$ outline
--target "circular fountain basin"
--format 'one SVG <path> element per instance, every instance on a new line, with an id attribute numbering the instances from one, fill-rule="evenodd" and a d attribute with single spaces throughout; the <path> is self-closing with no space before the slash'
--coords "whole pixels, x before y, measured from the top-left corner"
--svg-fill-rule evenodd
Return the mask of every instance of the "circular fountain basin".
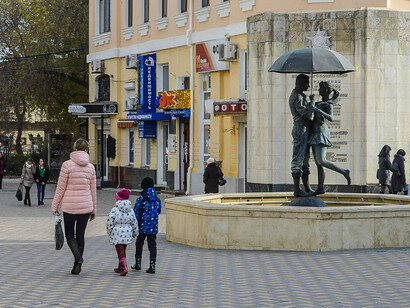
<path id="1" fill-rule="evenodd" d="M 217 194 L 197 195 L 166 199 L 166 236 L 169 241 L 197 247 L 212 249 L 280 250 L 293 251 L 326 251 L 350 249 L 361 249 L 395 247 L 410 247 L 410 196 L 381 194 L 330 193 L 320 196 L 328 207 L 296 207 L 287 205 L 294 199 L 292 193 L 236 193 L 234 194 Z"/>

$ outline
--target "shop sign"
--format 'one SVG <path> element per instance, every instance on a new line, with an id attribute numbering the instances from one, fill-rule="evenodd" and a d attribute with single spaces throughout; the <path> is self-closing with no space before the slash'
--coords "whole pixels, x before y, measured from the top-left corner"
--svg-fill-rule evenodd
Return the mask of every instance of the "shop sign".
<path id="1" fill-rule="evenodd" d="M 239 113 L 247 113 L 247 103 L 245 102 L 228 102 L 224 103 L 214 103 L 213 110 L 215 115 L 216 114 L 220 114 Z"/>
<path id="2" fill-rule="evenodd" d="M 104 103 L 91 103 L 80 105 L 70 105 L 68 108 L 68 112 L 77 115 L 86 116 L 107 115 L 114 115 L 118 113 L 117 106 L 117 102 L 106 102 Z"/>
<path id="3" fill-rule="evenodd" d="M 168 114 L 169 115 L 172 117 L 190 117 L 190 109 L 173 109 L 169 110 L 164 110 L 164 114 Z"/>
<path id="4" fill-rule="evenodd" d="M 165 120 L 170 120 L 171 118 L 172 117 L 168 114 L 162 113 L 157 112 L 159 113 L 149 113 L 145 114 L 143 113 L 131 114 L 127 114 L 127 120 L 130 121 L 146 121 Z"/>
<path id="5" fill-rule="evenodd" d="M 155 121 L 140 121 L 138 125 L 138 127 L 139 135 L 138 133 L 139 138 L 156 138 L 157 136 L 157 132 L 156 128 L 157 126 L 157 122 Z"/>
<path id="6" fill-rule="evenodd" d="M 117 127 L 120 128 L 132 128 L 134 126 L 134 122 L 133 121 L 129 121 L 125 119 L 121 119 L 117 121 Z"/>
<path id="7" fill-rule="evenodd" d="M 189 90 L 177 90 L 175 91 L 167 91 L 161 92 L 158 98 L 159 109 L 190 109 L 191 95 L 191 91 Z"/>
<path id="8" fill-rule="evenodd" d="M 196 60 L 195 58 L 196 66 L 196 72 L 207 72 L 225 70 L 229 70 L 229 63 L 225 61 L 219 61 L 218 48 L 219 44 L 223 44 L 227 41 L 224 39 L 219 40 L 215 40 L 209 41 L 204 43 L 196 44 Z"/>
<path id="9" fill-rule="evenodd" d="M 140 61 L 139 72 L 139 91 L 140 103 L 142 104 L 144 113 L 150 113 L 155 112 L 156 108 L 155 104 L 156 94 L 156 54 L 148 54 L 150 55 L 138 56 L 138 60 Z"/>

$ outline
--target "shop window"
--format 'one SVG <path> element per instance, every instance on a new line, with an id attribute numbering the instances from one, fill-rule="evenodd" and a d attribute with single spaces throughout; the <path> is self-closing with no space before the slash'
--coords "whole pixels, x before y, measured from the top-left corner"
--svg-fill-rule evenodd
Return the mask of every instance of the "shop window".
<path id="1" fill-rule="evenodd" d="M 96 81 L 95 79 L 96 85 L 96 101 L 110 101 L 110 79 L 109 75 L 105 74 L 104 74 L 97 76 Z"/>
<path id="2" fill-rule="evenodd" d="M 98 10 L 99 30 L 99 34 L 103 33 L 110 32 L 110 21 L 111 13 L 110 8 L 111 0 L 98 0 Z"/>
<path id="3" fill-rule="evenodd" d="M 127 140 L 128 146 L 128 163 L 129 165 L 133 165 L 134 164 L 135 150 L 135 132 L 134 128 L 129 128 L 128 131 L 128 136 Z"/>
<path id="4" fill-rule="evenodd" d="M 126 27 L 132 27 L 133 23 L 133 0 L 127 0 L 126 3 Z"/>
<path id="5" fill-rule="evenodd" d="M 145 138 L 143 139 L 141 139 L 141 163 L 142 167 L 149 167 L 151 163 L 151 139 Z"/>

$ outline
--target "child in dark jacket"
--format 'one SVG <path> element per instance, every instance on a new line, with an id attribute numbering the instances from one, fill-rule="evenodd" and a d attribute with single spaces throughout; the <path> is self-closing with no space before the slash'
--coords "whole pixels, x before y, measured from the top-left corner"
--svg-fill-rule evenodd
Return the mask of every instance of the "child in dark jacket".
<path id="1" fill-rule="evenodd" d="M 148 273 L 155 273 L 155 269 L 157 253 L 156 240 L 156 235 L 158 232 L 158 216 L 161 212 L 161 200 L 157 195 L 154 188 L 154 182 L 152 178 L 147 177 L 142 180 L 141 185 L 142 190 L 141 195 L 137 200 L 134 207 L 134 211 L 138 222 L 139 232 L 136 241 L 135 264 L 130 268 L 137 270 L 141 270 L 141 260 L 144 242 L 147 237 L 148 247 L 150 254 L 150 267 L 145 271 Z"/>

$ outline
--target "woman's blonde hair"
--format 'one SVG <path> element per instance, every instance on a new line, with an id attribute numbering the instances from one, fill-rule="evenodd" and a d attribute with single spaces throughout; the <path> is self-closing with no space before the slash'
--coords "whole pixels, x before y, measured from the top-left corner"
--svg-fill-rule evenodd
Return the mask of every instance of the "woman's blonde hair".
<path id="1" fill-rule="evenodd" d="M 89 142 L 84 139 L 78 139 L 74 144 L 74 150 L 79 151 L 84 151 L 88 152 L 89 148 Z"/>

